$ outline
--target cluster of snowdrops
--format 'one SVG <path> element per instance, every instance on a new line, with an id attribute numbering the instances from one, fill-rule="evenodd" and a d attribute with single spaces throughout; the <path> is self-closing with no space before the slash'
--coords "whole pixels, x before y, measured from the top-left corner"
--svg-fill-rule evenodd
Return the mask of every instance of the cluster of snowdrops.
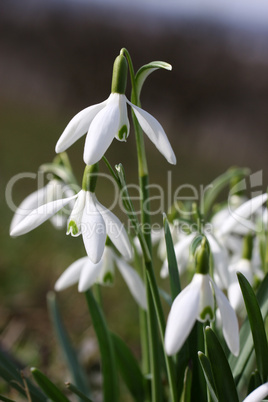
<path id="1" fill-rule="evenodd" d="M 86 254 L 69 266 L 56 281 L 55 290 L 60 291 L 78 282 L 78 291 L 85 293 L 100 348 L 103 380 L 103 401 L 120 401 L 118 371 L 135 401 L 260 401 L 268 395 L 268 352 L 265 325 L 265 318 L 268 313 L 267 246 L 267 193 L 262 193 L 250 199 L 240 185 L 249 173 L 248 169 L 238 168 L 230 169 L 212 182 L 200 205 L 186 200 L 163 214 L 163 228 L 157 231 L 149 231 L 151 218 L 148 206 L 149 198 L 149 176 L 144 143 L 144 133 L 150 139 L 169 164 L 176 164 L 176 157 L 164 129 L 153 116 L 141 108 L 140 95 L 144 82 L 152 72 L 158 69 L 171 70 L 169 63 L 157 61 L 144 65 L 135 74 L 130 55 L 126 49 L 122 49 L 113 66 L 111 93 L 107 100 L 82 110 L 70 121 L 56 144 L 56 156 L 52 163 L 42 165 L 40 169 L 53 174 L 46 186 L 29 195 L 18 208 L 12 220 L 10 233 L 13 238 L 27 233 L 49 219 L 57 229 L 67 227 L 67 234 L 83 237 Z M 119 270 L 139 307 L 141 358 L 139 363 L 122 339 L 109 332 L 101 305 L 94 297 L 91 288 L 97 285 L 113 284 L 115 267 Z M 128 106 L 131 111 L 137 151 L 139 183 L 141 194 L 141 217 L 136 214 L 127 186 L 127 172 L 121 164 L 112 167 L 104 154 L 114 139 L 126 141 L 130 131 Z M 97 198 L 99 164 L 107 170 L 118 186 L 133 233 L 127 233 L 123 224 L 114 213 L 99 202 Z M 86 133 L 83 159 L 86 166 L 79 191 L 69 160 L 65 151 Z M 57 401 L 68 400 L 65 393 L 37 369 L 33 369 L 33 376 L 41 389 L 39 393 Z M 86 387 L 80 387 L 78 368 L 68 392 L 72 392 L 82 400 L 94 400 L 94 393 Z M 155 264 L 152 254 L 161 260 L 161 280 L 170 280 L 170 293 L 164 292 L 156 279 Z M 216 202 L 223 189 L 230 189 L 227 202 Z M 128 73 L 131 81 L 131 101 L 125 96 Z M 170 310 L 167 319 L 163 311 L 163 303 L 169 304 Z M 66 357 L 71 359 L 65 346 Z"/>

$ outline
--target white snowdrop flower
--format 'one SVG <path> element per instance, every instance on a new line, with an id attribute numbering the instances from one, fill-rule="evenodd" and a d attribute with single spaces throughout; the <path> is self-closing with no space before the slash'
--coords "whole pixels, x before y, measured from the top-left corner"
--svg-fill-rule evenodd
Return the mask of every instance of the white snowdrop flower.
<path id="1" fill-rule="evenodd" d="M 117 267 L 126 283 L 132 295 L 136 301 L 143 309 L 147 309 L 146 292 L 144 284 L 137 272 L 127 263 L 122 258 L 118 257 L 114 251 L 108 246 L 106 246 L 101 260 L 95 265 L 88 257 L 81 258 L 70 265 L 63 273 L 57 281 L 55 285 L 55 291 L 61 291 L 78 282 L 78 292 L 84 292 L 90 288 L 95 283 L 99 283 L 103 285 L 108 285 L 113 283 L 114 273 L 114 267 Z"/>
<path id="2" fill-rule="evenodd" d="M 145 133 L 167 160 L 170 164 L 176 164 L 176 158 L 165 132 L 163 128 L 157 120 L 151 115 L 128 100 L 125 95 L 127 72 L 127 62 L 124 56 L 120 54 L 116 59 L 114 65 L 112 85 L 112 90 L 110 96 L 103 102 L 86 108 L 73 117 L 63 132 L 56 145 L 56 153 L 62 152 L 68 148 L 87 132 L 84 150 L 84 160 L 87 165 L 92 165 L 98 162 L 103 156 L 115 137 L 120 141 L 126 141 L 129 134 L 129 122 L 127 112 L 127 103 L 131 107 L 142 129 Z"/>
<path id="3" fill-rule="evenodd" d="M 196 273 L 193 278 L 190 284 L 182 290 L 173 302 L 168 318 L 165 336 L 165 348 L 168 355 L 175 354 L 183 345 L 193 327 L 196 320 L 203 322 L 214 320 L 214 312 L 215 308 L 214 301 L 214 295 L 215 293 L 216 302 L 218 306 L 222 322 L 222 328 L 224 337 L 229 348 L 236 357 L 239 352 L 239 330 L 237 318 L 235 313 L 229 302 L 223 293 L 212 280 L 208 274 L 204 274 Z"/>
<path id="4" fill-rule="evenodd" d="M 243 401 L 244 402 L 261 402 L 268 394 L 268 382 L 267 382 L 263 384 L 250 393 Z"/>
<path id="5" fill-rule="evenodd" d="M 18 223 L 11 228 L 10 236 L 17 236 L 25 234 L 36 228 L 54 215 L 66 205 L 76 199 L 75 203 L 69 218 L 68 225 L 67 234 L 74 236 L 82 235 L 87 254 L 93 263 L 99 262 L 102 256 L 104 250 L 107 234 L 111 240 L 122 255 L 127 259 L 132 258 L 132 249 L 127 234 L 123 225 L 117 217 L 109 210 L 99 203 L 94 193 L 82 189 L 79 193 L 73 196 L 44 204 L 34 209 Z"/>
<path id="6" fill-rule="evenodd" d="M 32 193 L 23 200 L 16 210 L 10 225 L 10 232 L 26 217 L 35 209 L 44 204 L 52 201 L 60 199 L 64 196 L 70 197 L 74 195 L 74 191 L 66 184 L 60 180 L 54 179 L 49 181 L 47 185 L 43 187 Z M 50 220 L 53 225 L 56 229 L 62 229 L 66 224 L 68 216 L 68 211 L 63 211 L 62 213 L 58 213 L 51 217 Z"/>
<path id="7" fill-rule="evenodd" d="M 183 345 L 193 327 L 196 320 L 203 322 L 214 320 L 216 307 L 215 300 L 220 312 L 223 334 L 227 344 L 232 353 L 237 356 L 239 352 L 239 330 L 237 318 L 235 313 L 229 302 L 224 294 L 218 287 L 209 275 L 210 255 L 210 248 L 207 238 L 203 237 L 201 242 L 196 248 L 194 257 L 195 261 L 196 271 L 190 284 L 183 289 L 175 299 L 173 303 L 168 317 L 165 335 L 165 348 L 168 355 L 175 354 Z"/>

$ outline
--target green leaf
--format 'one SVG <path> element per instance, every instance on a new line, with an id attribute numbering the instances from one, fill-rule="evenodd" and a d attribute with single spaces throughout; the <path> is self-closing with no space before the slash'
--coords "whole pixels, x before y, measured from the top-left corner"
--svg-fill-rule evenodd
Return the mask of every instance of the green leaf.
<path id="1" fill-rule="evenodd" d="M 55 402 L 70 402 L 68 398 L 60 391 L 58 387 L 49 380 L 41 371 L 34 367 L 30 369 L 35 380 L 40 387 L 51 400 Z"/>
<path id="2" fill-rule="evenodd" d="M 0 401 L 7 402 L 15 402 L 15 401 L 1 395 L 0 396 Z"/>
<path id="3" fill-rule="evenodd" d="M 165 62 L 159 61 L 153 61 L 141 67 L 137 72 L 135 77 L 136 87 L 138 98 L 140 97 L 141 90 L 144 83 L 147 78 L 151 73 L 160 68 L 165 69 L 170 71 L 173 67 L 171 65 Z"/>
<path id="4" fill-rule="evenodd" d="M 235 355 L 230 354 L 229 359 L 229 363 L 233 373 L 237 387 L 238 393 L 244 389 L 244 387 L 248 385 L 249 377 L 254 367 L 255 361 L 255 355 L 253 345 L 253 341 L 249 321 L 247 317 L 241 327 L 240 332 L 240 353 L 238 357 L 233 356 Z M 261 309 L 262 316 L 265 318 L 268 314 L 268 276 L 267 274 L 261 283 L 259 288 L 257 292 L 257 299 Z"/>
<path id="5" fill-rule="evenodd" d="M 247 394 L 249 394 L 255 390 L 257 388 L 262 385 L 262 381 L 259 373 L 258 370 L 255 370 L 251 375 L 250 380 L 248 385 Z"/>
<path id="6" fill-rule="evenodd" d="M 129 390 L 137 402 L 143 401 L 145 397 L 144 382 L 144 378 L 142 374 L 138 363 L 136 359 L 133 355 L 131 351 L 123 341 L 120 337 L 113 333 L 111 333 L 112 338 L 115 350 L 116 358 L 119 370 L 122 377 Z"/>
<path id="7" fill-rule="evenodd" d="M 167 256 L 169 272 L 171 294 L 173 301 L 181 291 L 181 287 L 178 268 L 174 247 L 168 221 L 166 216 L 164 213 L 164 222 L 163 220 L 164 225 L 165 237 L 167 253 Z"/>
<path id="8" fill-rule="evenodd" d="M 193 374 L 191 369 L 187 365 L 185 372 L 183 388 L 183 391 L 181 397 L 180 402 L 191 402 L 191 396 L 192 378 Z"/>
<path id="9" fill-rule="evenodd" d="M 204 353 L 200 352 L 198 352 L 198 355 L 199 359 L 207 384 L 210 394 L 214 402 L 219 402 L 217 395 L 216 387 L 215 384 L 211 368 L 210 362 L 206 355 Z"/>
<path id="10" fill-rule="evenodd" d="M 260 308 L 257 299 L 253 290 L 246 278 L 240 273 L 237 274 L 247 311 L 253 339 L 254 346 L 256 357 L 257 366 L 260 374 L 262 378 L 263 382 L 267 381 L 268 375 L 268 347 L 264 324 Z"/>
<path id="11" fill-rule="evenodd" d="M 44 394 L 27 379 L 23 379 L 21 372 L 21 368 L 16 367 L 9 355 L 4 353 L 0 349 L 0 377 L 7 381 L 10 386 L 14 388 L 22 395 L 26 397 L 25 386 L 26 385 L 31 395 L 32 402 L 46 402 L 47 399 Z"/>
<path id="12" fill-rule="evenodd" d="M 69 382 L 67 382 L 66 385 L 69 390 L 78 396 L 79 396 L 81 401 L 89 402 L 93 402 L 92 400 L 85 395 L 78 389 L 77 388 L 77 387 Z"/>
<path id="13" fill-rule="evenodd" d="M 204 192 L 204 197 L 203 206 L 201 206 L 201 212 L 206 216 L 208 215 L 211 208 L 214 202 L 222 190 L 232 182 L 236 177 L 241 178 L 246 176 L 250 173 L 249 169 L 245 168 L 231 168 L 221 175 L 214 180 L 208 187 L 205 193 Z"/>
<path id="14" fill-rule="evenodd" d="M 160 295 L 166 302 L 171 308 L 173 301 L 171 297 L 166 291 L 161 288 L 158 287 L 158 290 Z"/>
<path id="15" fill-rule="evenodd" d="M 220 402 L 230 401 L 234 402 L 238 402 L 238 397 L 232 373 L 225 354 L 220 343 L 212 329 L 210 327 L 206 327 L 205 332 L 206 343 L 207 347 L 207 351 L 215 384 L 217 395 Z"/>
<path id="16" fill-rule="evenodd" d="M 50 317 L 60 345 L 62 349 L 64 355 L 74 382 L 78 389 L 83 393 L 89 396 L 90 392 L 88 385 L 87 386 L 86 376 L 79 363 L 75 352 L 70 342 L 70 340 L 62 322 L 59 310 L 55 292 L 49 292 L 47 295 L 47 300 Z"/>
<path id="17" fill-rule="evenodd" d="M 102 311 L 96 301 L 91 291 L 89 289 L 85 294 L 90 312 L 92 321 L 96 334 L 98 341 L 101 357 L 103 380 L 103 390 L 104 396 L 103 398 L 104 402 L 117 402 L 119 398 L 118 393 L 119 388 L 117 375 L 115 355 L 114 348 L 110 334 Z"/>

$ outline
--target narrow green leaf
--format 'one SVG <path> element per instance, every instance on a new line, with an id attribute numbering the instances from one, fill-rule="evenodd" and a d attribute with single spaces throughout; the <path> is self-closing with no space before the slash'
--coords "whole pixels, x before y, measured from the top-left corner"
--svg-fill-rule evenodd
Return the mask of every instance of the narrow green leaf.
<path id="1" fill-rule="evenodd" d="M 68 398 L 60 391 L 58 387 L 49 380 L 41 371 L 36 368 L 31 368 L 31 371 L 34 378 L 37 383 L 40 387 L 51 400 L 55 402 L 70 402 Z"/>
<path id="2" fill-rule="evenodd" d="M 232 373 L 225 354 L 220 343 L 212 329 L 210 327 L 206 327 L 205 331 L 205 335 L 208 355 L 214 380 L 218 398 L 220 402 L 232 401 L 233 402 L 238 402 L 238 397 Z"/>
<path id="3" fill-rule="evenodd" d="M 250 394 L 252 392 L 261 385 L 262 385 L 262 381 L 259 373 L 258 370 L 255 370 L 251 375 L 250 380 L 248 385 L 247 394 Z"/>
<path id="4" fill-rule="evenodd" d="M 207 384 L 210 394 L 214 402 L 219 402 L 219 400 L 217 396 L 217 393 L 215 384 L 211 368 L 210 362 L 206 355 L 201 352 L 198 352 L 198 355 L 199 359 Z"/>
<path id="5" fill-rule="evenodd" d="M 164 69 L 169 70 L 173 69 L 171 65 L 165 62 L 159 61 L 153 61 L 141 67 L 137 72 L 135 77 L 136 87 L 138 98 L 140 97 L 141 90 L 144 83 L 148 76 L 154 71 L 161 68 Z"/>
<path id="6" fill-rule="evenodd" d="M 248 384 L 248 375 L 247 373 L 251 371 L 252 363 L 253 345 L 253 341 L 249 321 L 247 317 L 241 327 L 240 332 L 240 353 L 238 357 L 231 355 L 229 357 L 229 363 L 233 373 L 237 386 L 238 391 L 243 388 L 243 384 Z M 261 284 L 257 292 L 257 299 L 261 309 L 262 316 L 263 318 L 267 317 L 268 313 L 268 275 L 266 275 Z"/>
<path id="7" fill-rule="evenodd" d="M 214 180 L 208 187 L 204 195 L 204 201 L 201 207 L 201 213 L 207 216 L 214 202 L 222 190 L 231 183 L 232 180 L 238 177 L 242 179 L 242 178 L 246 176 L 250 173 L 249 169 L 245 168 L 231 168 L 221 175 Z"/>
<path id="8" fill-rule="evenodd" d="M 10 386 L 17 390 L 20 394 L 26 397 L 25 386 L 24 381 L 25 381 L 32 398 L 32 402 L 45 402 L 46 398 L 44 394 L 34 385 L 27 379 L 23 380 L 21 373 L 21 368 L 15 366 L 9 355 L 4 353 L 0 350 L 0 375 L 4 380 L 8 382 Z"/>
<path id="9" fill-rule="evenodd" d="M 193 374 L 191 369 L 187 365 L 185 372 L 182 395 L 180 401 L 183 402 L 190 402 L 191 400 L 191 396 L 192 380 L 192 376 Z"/>
<path id="10" fill-rule="evenodd" d="M 129 390 L 137 402 L 143 401 L 145 397 L 144 378 L 142 374 L 138 363 L 128 346 L 124 343 L 122 339 L 112 332 L 111 334 L 115 350 L 116 358 L 119 370 L 122 377 Z"/>
<path id="11" fill-rule="evenodd" d="M 15 401 L 3 396 L 4 395 L 0 395 L 0 401 L 7 402 L 15 402 Z"/>
<path id="12" fill-rule="evenodd" d="M 67 363 L 74 382 L 78 389 L 83 393 L 88 396 L 90 395 L 90 391 L 86 380 L 86 376 L 83 370 L 78 361 L 77 356 L 70 342 L 70 340 L 61 319 L 60 313 L 55 292 L 49 292 L 47 296 L 47 302 L 51 320 L 58 339 L 59 343 L 61 347 Z"/>
<path id="13" fill-rule="evenodd" d="M 161 297 L 165 300 L 167 304 L 171 307 L 171 304 L 172 306 L 173 301 L 171 297 L 166 291 L 161 288 L 158 287 L 158 290 Z"/>
<path id="14" fill-rule="evenodd" d="M 247 311 L 252 334 L 257 364 L 258 369 L 262 378 L 263 382 L 267 381 L 268 375 L 268 347 L 264 324 L 260 308 L 257 299 L 253 290 L 246 278 L 240 273 L 237 274 Z"/>
<path id="15" fill-rule="evenodd" d="M 168 266 L 169 270 L 170 286 L 172 299 L 174 300 L 180 292 L 181 291 L 181 287 L 178 268 L 174 247 L 170 230 L 168 221 L 166 216 L 164 213 L 164 219 L 163 221 L 164 225 L 165 237 L 167 253 Z"/>
<path id="16" fill-rule="evenodd" d="M 89 289 L 85 294 L 90 312 L 92 321 L 96 334 L 98 341 L 101 357 L 103 380 L 103 384 L 104 402 L 117 402 L 119 398 L 118 393 L 119 389 L 118 384 L 115 355 L 114 349 L 111 337 L 102 311 L 96 301 L 91 291 Z"/>
<path id="17" fill-rule="evenodd" d="M 69 382 L 67 382 L 66 385 L 69 390 L 78 396 L 79 396 L 79 397 L 81 401 L 90 402 L 94 402 L 84 394 L 74 385 Z"/>

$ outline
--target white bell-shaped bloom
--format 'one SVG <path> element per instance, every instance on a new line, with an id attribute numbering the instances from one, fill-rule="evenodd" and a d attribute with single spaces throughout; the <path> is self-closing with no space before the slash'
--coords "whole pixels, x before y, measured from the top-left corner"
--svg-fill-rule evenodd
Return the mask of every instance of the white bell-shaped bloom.
<path id="1" fill-rule="evenodd" d="M 55 291 L 61 291 L 78 282 L 78 292 L 84 292 L 90 288 L 95 283 L 99 283 L 103 285 L 108 285 L 113 282 L 114 272 L 114 266 L 117 266 L 126 283 L 127 284 L 132 295 L 136 301 L 143 309 L 147 309 L 146 292 L 144 284 L 137 272 L 128 264 L 123 259 L 118 257 L 110 247 L 106 246 L 101 260 L 96 265 L 87 257 L 83 257 L 71 264 L 63 273 L 57 281 L 55 285 Z"/>
<path id="2" fill-rule="evenodd" d="M 112 212 L 99 203 L 94 193 L 82 190 L 77 194 L 70 197 L 50 202 L 42 205 L 34 209 L 11 229 L 10 236 L 18 236 L 27 233 L 34 229 L 53 216 L 65 206 L 77 198 L 69 218 L 67 234 L 71 233 L 72 236 L 82 235 L 87 254 L 93 263 L 99 262 L 102 256 L 104 249 L 106 240 L 106 236 L 108 236 L 122 255 L 127 259 L 132 258 L 132 248 L 123 224 L 120 221 Z"/>
<path id="3" fill-rule="evenodd" d="M 129 134 L 129 122 L 127 112 L 127 103 L 130 105 L 141 127 L 160 152 L 162 153 L 169 163 L 176 164 L 176 158 L 169 141 L 163 128 L 155 118 L 145 111 L 129 102 L 124 94 L 115 93 L 111 93 L 107 100 L 101 103 L 86 108 L 73 117 L 63 132 L 56 145 L 56 153 L 63 152 L 87 132 L 87 135 L 84 150 L 84 160 L 87 165 L 92 165 L 98 162 L 103 156 L 113 140 L 115 138 L 121 141 L 126 141 Z"/>
<path id="4" fill-rule="evenodd" d="M 16 210 L 10 225 L 10 232 L 26 217 L 35 209 L 44 204 L 55 200 L 60 199 L 64 196 L 70 197 L 74 195 L 74 191 L 70 187 L 59 180 L 54 179 L 50 181 L 49 180 L 48 184 L 36 191 L 27 196 L 18 207 Z M 64 210 L 49 219 L 56 229 L 62 229 L 66 224 L 67 220 L 69 211 Z"/>
<path id="5" fill-rule="evenodd" d="M 223 335 L 229 348 L 233 354 L 237 356 L 239 352 L 239 330 L 237 318 L 235 313 L 229 302 L 223 293 L 212 280 L 208 274 L 203 275 L 196 273 L 190 284 L 182 290 L 176 298 L 173 303 L 168 317 L 165 335 L 165 348 L 168 355 L 175 354 L 183 345 L 193 327 L 196 320 L 203 322 L 214 319 L 215 304 L 214 301 L 214 295 L 221 315 Z"/>

